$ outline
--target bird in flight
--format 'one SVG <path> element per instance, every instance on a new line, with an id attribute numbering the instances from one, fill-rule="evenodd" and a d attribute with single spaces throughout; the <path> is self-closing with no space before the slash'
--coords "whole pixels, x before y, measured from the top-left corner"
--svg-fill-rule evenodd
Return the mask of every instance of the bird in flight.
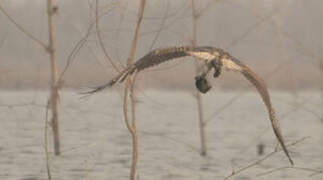
<path id="1" fill-rule="evenodd" d="M 133 74 L 137 73 L 143 70 L 168 61 L 179 58 L 183 57 L 188 56 L 194 57 L 203 62 L 204 62 L 206 69 L 199 75 L 195 77 L 195 84 L 197 88 L 200 92 L 205 93 L 209 91 L 211 87 L 208 82 L 206 78 L 208 74 L 213 68 L 214 72 L 213 77 L 215 78 L 222 74 L 222 68 L 229 71 L 233 71 L 241 73 L 255 87 L 261 96 L 264 103 L 268 111 L 272 127 L 275 134 L 281 146 L 291 165 L 293 165 L 293 162 L 285 145 L 278 121 L 275 115 L 275 112 L 272 106 L 269 94 L 266 86 L 262 78 L 260 77 L 247 66 L 243 63 L 223 50 L 223 49 L 206 46 L 200 46 L 196 47 L 190 46 L 181 46 L 177 47 L 165 48 L 156 49 L 150 52 L 138 60 L 133 64 L 128 67 L 111 80 L 105 84 L 101 86 L 95 88 L 91 91 L 85 93 L 94 93 L 102 90 L 106 88 L 111 87 L 116 83 L 121 83 L 128 77 Z"/>

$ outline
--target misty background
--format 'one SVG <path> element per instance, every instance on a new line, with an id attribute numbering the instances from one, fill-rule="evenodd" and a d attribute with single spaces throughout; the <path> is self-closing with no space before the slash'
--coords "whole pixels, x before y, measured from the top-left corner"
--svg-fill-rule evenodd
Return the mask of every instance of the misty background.
<path id="1" fill-rule="evenodd" d="M 197 44 L 203 46 L 212 46 L 222 48 L 251 67 L 256 72 L 264 78 L 269 88 L 290 90 L 294 92 L 303 89 L 317 89 L 322 88 L 323 80 L 323 65 L 323 34 L 323 1 L 319 0 L 213 0 L 201 0 L 196 3 L 196 8 L 201 14 L 197 23 Z M 91 25 L 90 34 L 85 44 L 77 53 L 64 77 L 64 87 L 76 89 L 95 86 L 104 83 L 117 74 L 105 57 L 100 47 L 94 24 L 95 18 L 95 1 L 87 0 L 57 0 L 58 12 L 56 17 L 57 41 L 57 53 L 60 72 L 66 64 L 68 57 L 76 45 L 86 34 Z M 40 46 L 15 27 L 2 12 L 0 15 L 0 89 L 48 89 L 50 82 L 50 63 L 48 55 Z M 192 13 L 190 0 L 148 0 L 146 6 L 136 59 L 140 58 L 151 50 L 157 48 L 184 45 L 190 45 L 192 40 Z M 138 1 L 117 1 L 99 0 L 100 28 L 104 44 L 109 54 L 120 69 L 124 68 L 128 57 L 137 19 Z M 190 89 L 194 88 L 195 67 L 193 58 L 182 58 L 142 72 L 139 76 L 139 84 L 140 88 L 179 89 Z M 46 2 L 39 0 L 2 0 L 0 4 L 15 20 L 34 36 L 46 43 L 48 42 L 48 33 L 46 7 Z M 227 89 L 247 88 L 245 80 L 237 74 L 225 72 L 220 78 L 211 81 L 216 88 Z"/>
<path id="2" fill-rule="evenodd" d="M 48 18 L 45 0 L 0 0 L 0 7 L 0 145 L 0 179 L 14 180 L 18 179 L 31 180 L 46 179 L 51 169 L 53 179 L 127 179 L 131 161 L 132 139 L 124 124 L 126 107 L 134 111 L 130 116 L 139 120 L 132 124 L 138 129 L 139 145 L 138 178 L 143 179 L 220 179 L 237 172 L 237 179 L 287 179 L 298 180 L 309 179 L 322 180 L 323 164 L 322 100 L 323 96 L 323 30 L 323 0 L 194 0 L 198 14 L 197 25 L 197 45 L 222 48 L 233 56 L 242 61 L 263 78 L 270 89 L 270 94 L 284 138 L 296 166 L 289 166 L 287 159 L 280 151 L 264 104 L 252 85 L 240 75 L 232 72 L 226 72 L 216 79 L 210 78 L 214 90 L 200 97 L 196 92 L 194 77 L 196 72 L 194 59 L 190 57 L 178 59 L 140 72 L 136 82 L 136 93 L 131 92 L 132 104 L 128 106 L 120 90 L 124 85 L 113 86 L 113 91 L 107 90 L 98 95 L 84 96 L 78 93 L 106 82 L 117 74 L 102 50 L 95 25 L 96 0 L 57 0 L 55 19 L 58 68 L 60 73 L 68 66 L 63 78 L 63 91 L 56 83 L 51 83 L 51 66 L 48 52 L 44 48 L 48 43 Z M 191 45 L 193 38 L 192 0 L 147 0 L 135 59 L 139 59 L 153 49 L 174 46 Z M 120 70 L 124 69 L 129 54 L 137 22 L 138 0 L 99 0 L 99 28 L 106 51 Z M 199 146 L 204 128 L 207 151 L 207 158 L 201 158 Z M 61 137 L 61 156 L 55 156 L 55 137 Z M 43 43 L 38 43 L 27 36 L 26 31 L 38 39 Z M 239 169 L 249 170 L 239 175 Z M 60 128 L 55 128 L 55 118 Z M 16 25 L 23 27 L 25 34 Z M 260 156 L 259 149 L 265 153 Z"/>

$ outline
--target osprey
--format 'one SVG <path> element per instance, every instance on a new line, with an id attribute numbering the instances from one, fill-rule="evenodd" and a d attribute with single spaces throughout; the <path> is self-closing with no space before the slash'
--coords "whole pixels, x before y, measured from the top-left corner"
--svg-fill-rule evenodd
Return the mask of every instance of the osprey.
<path id="1" fill-rule="evenodd" d="M 262 78 L 255 73 L 247 66 L 237 59 L 230 55 L 230 54 L 219 48 L 210 47 L 206 46 L 197 47 L 187 46 L 179 46 L 181 47 L 162 48 L 153 50 L 128 67 L 111 80 L 105 84 L 94 89 L 86 93 L 94 93 L 102 90 L 113 85 L 118 82 L 119 83 L 123 82 L 126 78 L 133 74 L 162 63 L 171 60 L 178 58 L 187 56 L 191 56 L 197 58 L 205 63 L 206 70 L 199 75 L 195 77 L 195 84 L 197 88 L 200 92 L 205 93 L 211 88 L 206 79 L 206 76 L 213 68 L 214 72 L 213 76 L 216 78 L 221 74 L 223 68 L 230 71 L 240 72 L 247 79 L 253 84 L 261 96 L 264 103 L 266 105 L 273 130 L 285 154 L 288 158 L 290 163 L 293 165 L 293 162 L 284 143 L 283 137 L 281 133 L 278 120 L 276 119 L 275 112 L 272 106 L 269 94 L 266 86 Z"/>

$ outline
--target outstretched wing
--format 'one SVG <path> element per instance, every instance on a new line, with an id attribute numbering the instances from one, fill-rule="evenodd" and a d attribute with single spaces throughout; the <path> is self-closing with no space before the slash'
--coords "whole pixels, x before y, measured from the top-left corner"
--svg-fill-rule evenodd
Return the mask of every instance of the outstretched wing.
<path id="1" fill-rule="evenodd" d="M 118 82 L 123 82 L 129 74 L 130 75 L 134 73 L 134 72 L 138 72 L 144 69 L 149 68 L 170 60 L 186 56 L 193 56 L 192 52 L 197 52 L 197 53 L 205 51 L 207 52 L 212 50 L 212 48 L 210 47 L 198 47 L 184 46 L 180 46 L 182 47 L 163 48 L 154 50 L 144 56 L 137 61 L 135 63 L 124 70 L 119 74 L 107 83 L 98 87 L 95 88 L 91 91 L 85 93 L 94 93 L 102 90 L 113 85 Z"/>
<path id="2" fill-rule="evenodd" d="M 273 129 L 274 132 L 278 140 L 281 145 L 284 152 L 288 158 L 291 164 L 293 165 L 293 162 L 291 158 L 285 145 L 284 141 L 279 125 L 279 123 L 275 115 L 275 112 L 271 104 L 271 102 L 269 94 L 266 86 L 262 78 L 260 77 L 247 66 L 240 61 L 226 53 L 222 56 L 221 60 L 223 65 L 223 67 L 227 70 L 236 71 L 241 73 L 254 85 L 261 96 L 267 108 L 271 122 Z"/>

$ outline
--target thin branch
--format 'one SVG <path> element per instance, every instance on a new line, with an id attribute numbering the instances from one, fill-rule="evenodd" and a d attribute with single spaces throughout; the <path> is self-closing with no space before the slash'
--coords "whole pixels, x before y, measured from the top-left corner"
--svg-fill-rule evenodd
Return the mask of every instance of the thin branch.
<path id="1" fill-rule="evenodd" d="M 297 39 L 292 37 L 289 33 L 282 31 L 282 34 L 286 37 L 295 42 L 293 43 L 296 44 L 298 47 L 299 48 L 303 50 L 305 52 L 301 53 L 309 57 L 318 61 L 319 63 L 321 59 L 321 58 L 316 55 L 310 50 L 304 46 L 302 42 Z"/>
<path id="2" fill-rule="evenodd" d="M 126 84 L 125 82 L 124 98 L 123 105 L 123 109 L 125 120 L 126 125 L 128 129 L 131 133 L 132 135 L 134 131 L 131 125 L 130 124 L 128 113 L 128 91 L 130 82 L 130 78 L 128 78 Z"/>
<path id="3" fill-rule="evenodd" d="M 303 171 L 311 172 L 314 173 L 310 176 L 313 176 L 313 174 L 317 175 L 318 174 L 322 174 L 323 172 L 323 170 L 313 169 L 312 168 L 300 167 L 295 166 L 295 167 L 286 166 L 284 167 L 277 168 L 263 173 L 262 173 L 255 175 L 258 177 L 263 176 L 274 173 L 275 172 L 288 169 L 300 170 Z"/>
<path id="4" fill-rule="evenodd" d="M 97 35 L 99 42 L 101 48 L 104 53 L 105 56 L 116 71 L 120 73 L 121 71 L 119 69 L 114 63 L 112 59 L 109 55 L 104 45 L 101 34 L 99 26 L 98 9 L 98 0 L 94 1 L 96 2 L 95 17 L 96 21 L 96 29 Z"/>
<path id="5" fill-rule="evenodd" d="M 200 154 L 201 156 L 205 156 L 207 155 L 207 151 L 205 129 L 205 124 L 203 106 L 203 100 L 201 94 L 198 90 L 195 90 L 196 94 L 197 107 L 199 124 L 200 136 L 201 149 Z M 191 1 L 192 11 L 192 46 L 196 46 L 197 44 L 197 25 L 198 17 L 195 5 L 195 1 L 193 0 Z M 200 64 L 196 58 L 195 59 L 195 66 L 196 68 L 195 75 L 198 75 L 200 72 Z"/>
<path id="6" fill-rule="evenodd" d="M 205 7 L 204 7 L 197 12 L 196 13 L 195 15 L 197 19 L 199 18 L 206 12 L 215 4 L 221 1 L 222 0 L 210 0 Z"/>
<path id="7" fill-rule="evenodd" d="M 278 9 L 276 8 L 268 15 L 264 17 L 253 25 L 249 27 L 246 31 L 237 38 L 230 42 L 226 47 L 226 49 L 233 47 L 237 44 L 243 39 L 248 36 L 251 32 L 264 23 L 273 17 L 278 11 Z"/>
<path id="8" fill-rule="evenodd" d="M 144 135 L 151 136 L 155 136 L 157 137 L 166 139 L 174 142 L 185 146 L 189 149 L 198 153 L 199 151 L 200 153 L 200 149 L 191 145 L 191 144 L 177 139 L 163 134 L 158 134 L 146 131 L 138 131 L 138 132 L 143 134 Z"/>
<path id="9" fill-rule="evenodd" d="M 115 49 L 116 55 L 118 59 L 122 59 L 120 58 L 119 47 L 120 39 L 120 35 L 122 31 L 122 25 L 125 20 L 125 16 L 128 6 L 128 5 L 130 1 L 126 1 L 125 7 L 120 7 L 120 20 L 118 25 L 116 29 L 116 41 L 115 39 L 116 43 L 116 47 L 118 48 Z"/>
<path id="10" fill-rule="evenodd" d="M 124 105 L 123 103 L 124 114 L 126 125 L 128 129 L 132 136 L 133 151 L 132 158 L 132 162 L 130 174 L 130 180 L 135 180 L 136 174 L 136 168 L 138 157 L 138 142 L 136 126 L 136 115 L 135 111 L 136 103 L 135 96 L 134 87 L 136 76 L 134 74 L 134 78 L 128 77 L 126 83 L 124 91 Z M 127 63 L 128 67 L 132 65 L 134 61 L 138 42 L 139 38 L 139 33 L 141 28 L 141 24 L 143 17 L 145 6 L 146 1 L 145 0 L 141 0 L 140 6 L 139 9 L 138 20 L 135 32 L 134 39 L 133 38 L 131 49 Z M 130 92 L 132 112 L 132 122 L 130 125 L 128 114 L 128 90 L 130 86 Z"/>
<path id="11" fill-rule="evenodd" d="M 98 19 L 102 18 L 105 15 L 111 11 L 107 11 L 109 12 L 103 13 L 100 15 L 96 15 L 96 17 L 94 21 L 90 23 L 90 24 L 84 36 L 77 42 L 72 50 L 68 56 L 67 61 L 66 59 L 66 64 L 59 76 L 58 85 L 61 87 L 63 83 L 63 78 L 65 74 L 70 67 L 74 60 L 76 56 L 86 43 L 87 42 L 90 35 L 91 35 L 91 31 L 94 25 L 97 23 Z"/>
<path id="12" fill-rule="evenodd" d="M 246 92 L 242 92 L 232 98 L 225 104 L 221 107 L 212 113 L 206 120 L 204 124 L 205 125 L 206 125 L 211 121 L 213 121 L 215 117 L 216 117 L 222 112 L 228 108 L 236 101 L 240 98 L 241 98 L 241 96 Z"/>
<path id="13" fill-rule="evenodd" d="M 232 172 L 230 175 L 225 177 L 224 180 L 226 180 L 241 173 L 242 172 L 243 172 L 251 168 L 260 164 L 264 161 L 266 160 L 277 153 L 283 150 L 281 149 L 277 150 L 275 150 L 268 154 L 262 158 L 248 165 L 237 170 L 233 171 Z M 287 147 L 295 146 L 295 145 L 300 143 L 309 138 L 310 137 L 305 137 L 300 139 L 296 141 L 295 141 L 292 143 L 287 145 Z"/>
<path id="14" fill-rule="evenodd" d="M 0 11 L 7 17 L 9 21 L 15 25 L 16 27 L 17 28 L 22 32 L 28 37 L 34 41 L 46 50 L 48 49 L 48 46 L 43 42 L 39 39 L 37 38 L 29 32 L 22 26 L 12 18 L 6 10 L 0 5 Z"/>
<path id="15" fill-rule="evenodd" d="M 0 41 L 0 50 L 2 48 L 8 36 L 7 35 L 7 31 L 5 36 L 3 36 L 3 37 Z"/>
<path id="16" fill-rule="evenodd" d="M 141 3 L 139 11 L 137 26 L 135 32 L 134 38 L 132 42 L 131 50 L 128 60 L 128 65 L 132 64 L 135 58 L 135 55 L 137 47 L 139 37 L 139 33 L 141 28 L 141 24 L 143 17 L 143 16 L 145 5 L 146 0 L 141 0 Z"/>
<path id="17" fill-rule="evenodd" d="M 63 78 L 65 74 L 71 65 L 76 56 L 81 49 L 86 43 L 91 33 L 91 29 L 92 29 L 95 22 L 94 22 L 92 23 L 91 23 L 87 30 L 86 34 L 77 42 L 67 58 L 65 67 L 64 67 L 62 72 L 60 73 L 58 83 L 61 84 L 62 84 Z"/>
<path id="18" fill-rule="evenodd" d="M 294 103 L 290 102 L 287 101 L 279 98 L 274 98 L 276 97 L 272 98 L 275 99 L 284 103 L 292 107 L 293 107 L 293 111 L 291 111 L 287 113 L 285 114 L 287 115 L 282 115 L 282 118 L 284 118 L 288 115 L 286 114 L 291 114 L 297 110 L 300 109 L 306 112 L 310 113 L 314 116 L 319 119 L 321 118 L 316 112 L 311 109 L 308 108 L 304 105 L 308 104 L 311 99 L 309 98 L 301 102 L 296 105 Z"/>
<path id="19" fill-rule="evenodd" d="M 52 114 L 52 128 L 54 136 L 54 145 L 55 155 L 60 155 L 60 148 L 59 127 L 59 118 L 58 120 L 59 112 L 58 114 L 59 107 L 58 109 L 59 103 L 59 92 L 60 84 L 58 84 L 58 74 L 57 58 L 56 49 L 56 28 L 54 20 L 54 15 L 56 14 L 55 5 L 55 0 L 47 0 L 47 4 L 48 26 L 48 31 L 49 41 L 48 52 L 50 56 L 51 70 L 51 86 L 50 99 Z"/>
<path id="20" fill-rule="evenodd" d="M 321 88 L 322 103 L 323 101 L 323 58 L 321 58 L 320 66 L 321 76 L 321 86 L 322 90 Z M 321 119 L 322 121 L 323 119 L 323 115 Z"/>
<path id="21" fill-rule="evenodd" d="M 178 14 L 180 14 L 180 16 L 176 18 L 174 18 L 174 20 L 169 22 L 168 24 L 163 25 L 163 26 L 162 30 L 164 31 L 170 28 L 180 20 L 182 20 L 186 19 L 191 18 L 191 15 L 185 15 L 185 12 L 191 8 L 188 0 L 187 3 L 188 4 L 187 8 L 183 8 L 187 5 L 181 6 L 181 8 L 175 10 L 175 13 L 168 13 L 168 17 L 166 15 L 165 17 L 167 20 L 169 16 L 170 17 L 173 17 Z M 160 26 L 158 29 L 154 30 L 152 30 L 140 33 L 141 38 L 143 36 L 145 36 L 154 33 L 158 33 L 156 32 L 160 31 Z M 170 30 L 166 31 L 177 35 L 178 36 L 182 35 L 184 38 L 183 33 L 177 33 Z M 156 19 L 158 18 L 154 18 L 152 19 Z M 158 19 L 160 19 L 159 16 Z"/>
<path id="22" fill-rule="evenodd" d="M 49 160 L 48 143 L 48 131 L 49 115 L 48 116 L 49 112 L 50 101 L 47 102 L 46 111 L 45 120 L 44 137 L 44 146 L 46 162 L 46 167 L 48 179 L 49 180 L 53 179 L 51 177 L 51 173 Z"/>
<path id="23" fill-rule="evenodd" d="M 0 107 L 5 107 L 10 109 L 20 107 L 26 107 L 30 106 L 39 107 L 46 107 L 45 105 L 37 104 L 34 102 L 28 102 L 28 103 L 12 104 L 0 104 Z"/>
<path id="24" fill-rule="evenodd" d="M 169 8 L 169 5 L 168 0 L 166 2 L 166 11 L 163 18 L 162 19 L 160 26 L 160 28 L 158 29 L 156 34 L 150 46 L 149 51 L 151 51 L 152 50 L 160 35 L 166 22 L 167 17 Z"/>

